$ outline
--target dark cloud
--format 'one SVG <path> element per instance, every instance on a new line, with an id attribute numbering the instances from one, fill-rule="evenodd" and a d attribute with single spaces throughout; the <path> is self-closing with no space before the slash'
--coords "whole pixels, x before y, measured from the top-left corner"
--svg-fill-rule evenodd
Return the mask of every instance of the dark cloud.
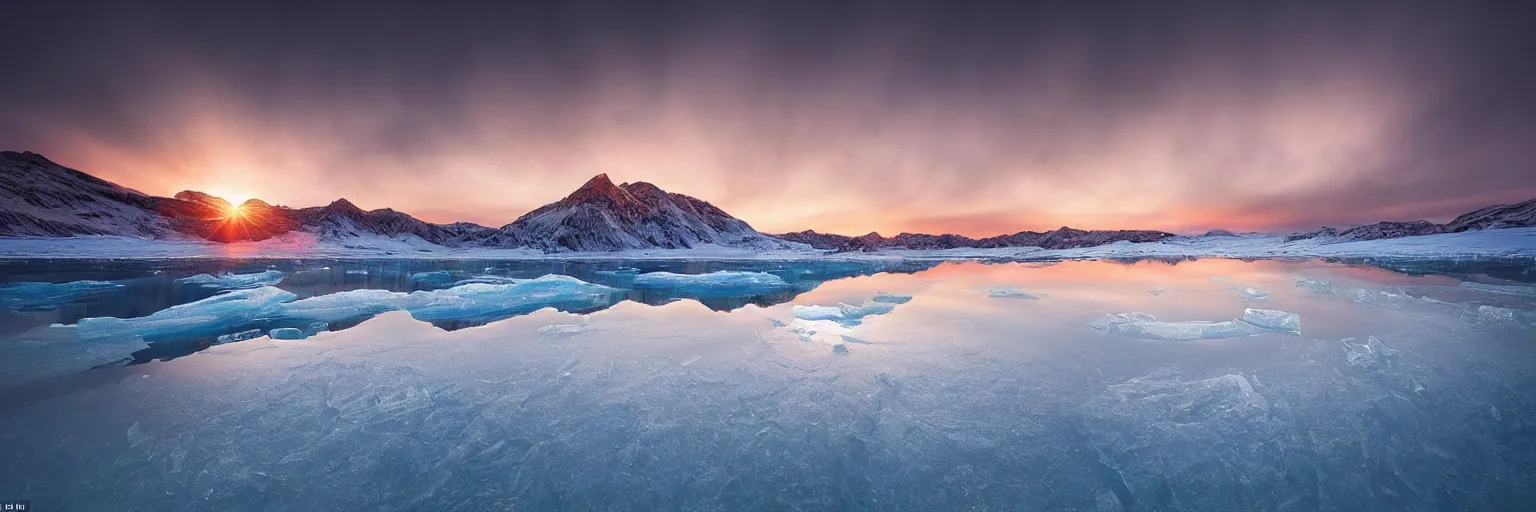
<path id="1" fill-rule="evenodd" d="M 493 224 L 506 221 L 601 171 L 705 197 L 767 229 L 968 231 L 1076 226 L 1199 229 L 1229 222 L 1277 228 L 1449 215 L 1490 202 L 1536 197 L 1528 139 L 1536 129 L 1535 8 L 1519 2 L 597 2 L 486 2 L 437 7 L 415 2 L 128 3 L 13 0 L 0 7 L 0 147 L 34 150 L 149 192 L 224 185 L 289 204 L 313 204 L 344 194 L 367 206 L 393 206 L 444 221 L 451 215 Z"/>

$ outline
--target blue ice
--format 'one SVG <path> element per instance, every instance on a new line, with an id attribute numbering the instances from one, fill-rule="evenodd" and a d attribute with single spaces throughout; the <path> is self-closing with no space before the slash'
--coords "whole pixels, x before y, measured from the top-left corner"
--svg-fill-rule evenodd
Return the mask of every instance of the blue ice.
<path id="1" fill-rule="evenodd" d="M 633 282 L 634 289 L 645 290 L 664 290 L 676 295 L 693 298 L 726 298 L 768 294 L 789 289 L 790 285 L 777 275 L 760 272 L 738 271 L 719 271 L 705 274 L 679 274 L 668 272 L 651 272 L 636 276 Z"/>
<path id="2" fill-rule="evenodd" d="M 491 320 L 530 312 L 547 307 L 568 311 L 584 311 L 608 306 L 620 300 L 621 290 L 582 281 L 573 277 L 558 275 L 547 275 L 542 277 L 514 284 L 470 284 L 442 290 L 412 292 L 406 300 L 406 308 L 416 319 L 426 321 L 453 320 Z"/>
<path id="3" fill-rule="evenodd" d="M 115 282 L 84 280 L 64 283 L 22 282 L 0 286 L 0 309 L 23 311 L 28 310 L 51 309 L 83 298 L 112 291 L 125 286 Z"/>
<path id="4" fill-rule="evenodd" d="M 283 272 L 276 270 L 268 270 L 260 272 L 245 274 L 222 273 L 216 276 L 209 274 L 200 274 L 175 280 L 179 283 L 194 285 L 209 289 L 217 289 L 221 290 L 255 288 L 275 285 L 283 280 L 284 276 Z"/>
<path id="5" fill-rule="evenodd" d="M 295 294 L 273 287 L 268 287 L 234 290 L 193 302 L 170 307 L 144 317 L 123 319 L 107 317 L 81 319 L 78 324 L 81 337 L 86 339 L 139 336 L 151 342 L 157 339 L 211 337 L 249 327 L 278 313 L 281 304 L 298 298 Z"/>

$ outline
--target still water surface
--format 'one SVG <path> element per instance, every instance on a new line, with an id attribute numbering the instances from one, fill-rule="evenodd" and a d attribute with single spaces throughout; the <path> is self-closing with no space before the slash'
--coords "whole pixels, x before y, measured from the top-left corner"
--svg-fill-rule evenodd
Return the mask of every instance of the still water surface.
<path id="1" fill-rule="evenodd" d="M 1418 269 L 1454 269 L 1426 275 L 1315 261 L 1204 260 L 1170 263 L 786 262 L 15 262 L 3 264 L 8 283 L 108 281 L 121 286 L 47 299 L 9 297 L 0 333 L 0 499 L 30 499 L 38 510 L 1519 510 L 1536 503 L 1536 293 L 1519 265 L 1417 264 Z M 310 323 L 265 312 L 206 329 L 86 337 L 91 317 L 141 318 L 177 305 L 260 289 L 260 282 L 232 292 L 179 280 L 200 273 L 276 271 L 275 288 L 303 299 L 353 290 L 387 290 L 401 304 L 308 330 Z M 1154 340 L 1090 326 L 1111 313 L 1146 313 L 1163 322 L 1232 321 L 1250 307 L 1297 314 L 1300 334 L 1268 329 L 1223 339 Z M 604 286 L 549 301 L 569 313 L 530 304 L 490 309 L 443 294 L 470 279 L 494 288 L 550 273 Z M 305 339 L 220 341 L 218 335 L 292 325 Z M 656 271 L 698 276 L 720 270 L 775 277 L 713 282 L 645 278 Z"/>

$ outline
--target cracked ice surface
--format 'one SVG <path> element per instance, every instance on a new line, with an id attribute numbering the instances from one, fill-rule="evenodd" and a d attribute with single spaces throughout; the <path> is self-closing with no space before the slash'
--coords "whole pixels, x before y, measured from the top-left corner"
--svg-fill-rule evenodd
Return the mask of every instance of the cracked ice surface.
<path id="1" fill-rule="evenodd" d="M 414 302 L 450 292 L 382 292 L 282 301 L 259 330 L 312 329 L 313 317 L 342 318 L 339 329 L 296 342 L 257 337 L 161 362 L 114 367 L 129 346 L 87 345 L 139 339 L 72 339 L 70 327 L 40 327 L 0 342 L 0 496 L 27 495 L 39 510 L 1076 510 L 1104 511 L 1187 510 L 1522 510 L 1536 499 L 1536 449 L 1523 433 L 1536 422 L 1536 356 L 1529 344 L 1531 330 L 1490 308 L 1526 313 L 1516 296 L 1466 289 L 1445 278 L 1405 276 L 1304 262 L 1199 262 L 1121 266 L 1091 262 L 1043 266 L 948 264 L 943 272 L 876 275 L 827 283 L 793 301 L 719 311 L 689 300 L 652 305 L 628 300 L 586 315 L 543 310 L 470 329 L 444 331 L 410 317 Z M 1106 339 L 1082 325 L 1108 311 L 1147 311 L 1157 316 L 1120 315 L 1131 322 L 1171 318 L 1231 318 L 1245 306 L 1228 286 L 1205 279 L 1214 272 L 1274 290 L 1275 314 L 1254 313 L 1285 329 L 1289 311 L 1307 317 L 1305 336 L 1272 336 L 1253 343 L 1142 343 Z M 104 351 L 40 380 L 6 381 L 17 360 L 96 348 Z M 1052 299 L 1022 307 L 976 291 L 999 282 L 1033 282 Z M 850 327 L 837 321 L 886 301 L 877 291 L 897 290 L 921 297 Z M 1366 294 L 1317 294 L 1285 286 L 1296 271 Z M 395 307 L 357 325 L 348 303 Z M 826 319 L 801 319 L 791 302 L 825 307 Z M 827 343 L 800 343 L 790 323 L 813 328 Z M 27 319 L 68 323 L 64 312 L 49 311 Z M 1147 295 L 1154 284 L 1180 290 L 1176 297 Z M 764 318 L 788 321 L 775 329 Z"/>

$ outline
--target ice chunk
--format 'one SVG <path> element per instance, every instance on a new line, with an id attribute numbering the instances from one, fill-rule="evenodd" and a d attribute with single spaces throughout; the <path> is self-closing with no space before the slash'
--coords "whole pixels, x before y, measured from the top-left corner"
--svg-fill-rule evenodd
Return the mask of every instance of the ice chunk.
<path id="1" fill-rule="evenodd" d="M 1332 292 L 1331 282 L 1327 280 L 1319 280 L 1298 276 L 1294 278 L 1295 287 L 1302 288 L 1307 288 L 1316 293 L 1328 294 Z"/>
<path id="2" fill-rule="evenodd" d="M 430 288 L 445 287 L 449 285 L 453 280 L 451 273 L 447 271 L 426 271 L 424 272 L 417 272 L 410 275 L 410 281 L 420 287 Z"/>
<path id="3" fill-rule="evenodd" d="M 282 281 L 284 277 L 283 272 L 276 270 L 269 270 L 260 272 L 244 274 L 222 273 L 216 276 L 209 274 L 200 274 L 175 280 L 179 283 L 199 286 L 203 288 L 224 290 L 229 289 L 244 289 L 275 285 Z"/>
<path id="4" fill-rule="evenodd" d="M 250 329 L 240 332 L 221 335 L 216 338 L 216 342 L 220 344 L 242 341 L 256 338 L 262 335 L 262 329 Z"/>
<path id="5" fill-rule="evenodd" d="M 22 282 L 0 286 L 0 308 L 19 311 L 49 309 L 87 297 L 109 292 L 126 286 L 115 282 L 84 280 L 64 283 Z"/>
<path id="6" fill-rule="evenodd" d="M 1025 292 L 1022 288 L 1014 287 L 991 287 L 986 289 L 988 290 L 988 297 L 993 298 L 1031 299 L 1038 299 L 1037 296 Z"/>
<path id="7" fill-rule="evenodd" d="M 1250 336 L 1264 331 L 1248 323 L 1234 320 L 1224 321 L 1187 321 L 1171 322 L 1157 321 L 1151 314 L 1136 312 L 1129 313 L 1108 314 L 1099 319 L 1089 322 L 1090 327 L 1105 332 L 1135 338 L 1177 341 L 1203 339 L 1220 339 Z"/>
<path id="8" fill-rule="evenodd" d="M 832 349 L 834 353 L 841 354 L 848 354 L 849 350 L 846 345 L 840 343 L 833 345 Z"/>
<path id="9" fill-rule="evenodd" d="M 831 320 L 807 320 L 797 318 L 787 324 L 786 328 L 790 332 L 797 335 L 801 341 L 812 341 L 819 338 L 830 340 L 836 340 L 845 335 L 853 333 L 853 328 Z"/>
<path id="10" fill-rule="evenodd" d="M 760 272 L 736 271 L 719 271 L 705 274 L 679 274 L 667 272 L 651 272 L 636 276 L 633 283 L 634 288 L 644 290 L 660 290 L 681 296 L 692 298 L 725 298 L 761 295 L 788 290 L 791 286 L 778 275 Z"/>
<path id="11" fill-rule="evenodd" d="M 883 302 L 877 302 L 873 298 L 865 301 L 862 305 L 856 306 L 845 303 L 839 303 L 838 308 L 842 313 L 843 318 L 852 320 L 861 319 L 868 316 L 888 314 L 894 310 L 896 304 Z"/>
<path id="12" fill-rule="evenodd" d="M 144 317 L 124 319 L 107 317 L 81 319 L 78 323 L 82 338 L 91 339 L 139 336 L 152 343 L 157 340 L 211 337 L 237 330 L 249 329 L 260 320 L 279 315 L 279 304 L 295 300 L 295 294 L 273 287 L 265 287 L 229 291 L 190 303 L 173 306 Z"/>
<path id="13" fill-rule="evenodd" d="M 914 298 L 910 295 L 895 294 L 887 292 L 881 291 L 869 300 L 873 302 L 887 304 L 904 304 L 911 301 Z"/>
<path id="14" fill-rule="evenodd" d="M 520 279 L 503 276 L 489 275 L 475 276 L 453 283 L 453 286 L 460 286 L 468 284 L 515 284 L 521 282 L 527 281 L 527 279 Z"/>
<path id="15" fill-rule="evenodd" d="M 344 273 L 348 275 L 368 275 L 369 271 L 365 269 L 347 269 Z"/>
<path id="16" fill-rule="evenodd" d="M 1477 309 L 1478 316 L 1484 319 L 1498 321 L 1515 321 L 1515 310 L 1485 305 L 1481 305 Z"/>
<path id="17" fill-rule="evenodd" d="M 1275 310 L 1249 308 L 1244 310 L 1243 321 L 1262 328 L 1295 334 L 1300 334 L 1300 318 L 1298 314 Z"/>
<path id="18" fill-rule="evenodd" d="M 334 293 L 304 299 L 280 305 L 278 314 L 282 317 L 325 322 L 340 322 L 365 319 L 387 311 L 403 309 L 407 306 L 411 298 L 409 294 L 373 289 L 362 289 Z"/>
<path id="19" fill-rule="evenodd" d="M 585 282 L 572 277 L 553 274 L 514 284 L 469 284 L 436 291 L 420 291 L 411 293 L 406 301 L 406 308 L 417 320 L 430 321 L 455 320 L 491 321 L 548 307 L 566 311 L 585 311 L 606 307 L 621 299 L 621 290 Z"/>
<path id="20" fill-rule="evenodd" d="M 1236 289 L 1242 300 L 1247 301 L 1253 301 L 1266 299 L 1270 297 L 1270 292 L 1261 288 L 1247 287 Z"/>
<path id="21" fill-rule="evenodd" d="M 792 309 L 794 316 L 799 319 L 810 320 L 841 320 L 844 315 L 842 309 L 838 307 L 814 305 L 795 305 Z"/>
<path id="22" fill-rule="evenodd" d="M 286 327 L 273 329 L 268 334 L 273 340 L 298 340 L 306 338 L 308 336 L 303 331 L 297 328 Z"/>

